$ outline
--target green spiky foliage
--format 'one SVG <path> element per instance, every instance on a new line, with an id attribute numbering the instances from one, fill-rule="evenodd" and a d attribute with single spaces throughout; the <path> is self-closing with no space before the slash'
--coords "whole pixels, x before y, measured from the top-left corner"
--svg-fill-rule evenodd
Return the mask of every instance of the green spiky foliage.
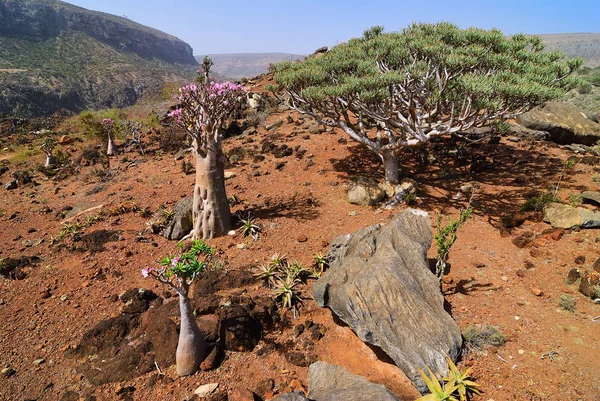
<path id="1" fill-rule="evenodd" d="M 430 393 L 417 399 L 417 401 L 459 401 L 452 395 L 457 389 L 457 387 L 453 381 L 448 382 L 442 384 L 428 366 L 427 368 L 429 376 L 419 369 L 419 372 L 426 384 Z"/>
<path id="2" fill-rule="evenodd" d="M 284 62 L 273 66 L 274 77 L 279 86 L 287 95 L 289 107 L 314 117 L 323 124 L 341 128 L 354 140 L 366 146 L 380 157 L 384 163 L 386 180 L 391 183 L 399 182 L 398 155 L 404 147 L 418 145 L 429 140 L 432 136 L 458 132 L 516 116 L 544 102 L 561 96 L 579 81 L 569 75 L 583 63 L 580 59 L 567 60 L 560 52 L 543 52 L 542 39 L 521 34 L 506 38 L 500 30 L 485 30 L 474 28 L 463 30 L 449 23 L 443 22 L 435 24 L 414 24 L 400 32 L 384 33 L 382 27 L 375 27 L 365 32 L 363 37 L 352 39 L 321 56 L 310 58 L 301 63 Z"/>
<path id="3" fill-rule="evenodd" d="M 479 384 L 471 380 L 470 377 L 471 368 L 469 368 L 463 372 L 459 370 L 449 357 L 445 357 L 449 367 L 449 374 L 441 380 L 445 383 L 453 383 L 459 396 L 460 401 L 467 401 L 471 394 L 475 394 L 480 395 Z"/>

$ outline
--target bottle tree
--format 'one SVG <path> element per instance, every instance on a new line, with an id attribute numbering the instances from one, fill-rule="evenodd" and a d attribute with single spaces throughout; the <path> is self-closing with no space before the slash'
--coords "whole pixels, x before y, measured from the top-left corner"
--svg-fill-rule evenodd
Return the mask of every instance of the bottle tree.
<path id="1" fill-rule="evenodd" d="M 222 149 L 222 143 L 225 122 L 238 110 L 245 99 L 246 88 L 230 82 L 217 83 L 210 80 L 209 73 L 212 62 L 205 57 L 201 70 L 203 74 L 197 82 L 186 86 L 179 89 L 179 94 L 174 97 L 181 103 L 178 108 L 169 113 L 190 136 L 196 165 L 196 177 L 193 201 L 193 211 L 194 227 L 192 233 L 192 239 L 208 239 L 224 235 L 231 229 L 231 220 L 229 204 L 226 196 L 224 175 L 225 159 Z"/>
<path id="2" fill-rule="evenodd" d="M 544 52 L 541 39 L 520 34 L 507 38 L 499 30 L 461 29 L 449 23 L 442 22 L 437 24 L 415 24 L 400 32 L 384 33 L 382 27 L 372 27 L 361 36 L 336 47 L 320 57 L 310 58 L 301 63 L 284 62 L 271 67 L 279 89 L 285 91 L 289 106 L 300 112 L 309 114 L 323 124 L 340 128 L 354 140 L 364 145 L 380 157 L 384 165 L 386 181 L 393 184 L 399 181 L 399 154 L 404 147 L 421 145 L 433 136 L 459 132 L 516 116 L 543 102 L 562 96 L 577 81 L 569 76 L 583 62 L 578 59 L 567 59 L 560 52 Z"/>

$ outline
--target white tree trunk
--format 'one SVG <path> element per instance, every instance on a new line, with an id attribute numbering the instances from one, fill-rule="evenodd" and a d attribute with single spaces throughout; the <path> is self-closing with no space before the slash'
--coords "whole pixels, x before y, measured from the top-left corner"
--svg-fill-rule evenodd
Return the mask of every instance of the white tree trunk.
<path id="1" fill-rule="evenodd" d="M 177 374 L 181 376 L 193 375 L 197 370 L 200 364 L 205 357 L 207 347 L 201 332 L 195 321 L 189 299 L 187 296 L 187 289 L 184 289 L 184 293 L 179 294 L 180 311 L 181 319 L 178 345 L 176 352 L 176 364 Z"/>
<path id="2" fill-rule="evenodd" d="M 226 235 L 231 228 L 231 220 L 229 203 L 226 195 L 224 175 L 224 159 L 220 143 L 212 143 L 205 152 L 195 150 L 196 164 L 196 183 L 194 191 L 193 204 L 193 209 L 194 229 L 192 235 L 193 239 L 208 239 Z"/>
<path id="3" fill-rule="evenodd" d="M 50 168 L 56 166 L 57 162 L 55 157 L 52 155 L 46 155 L 46 159 L 44 167 L 46 168 Z"/>
<path id="4" fill-rule="evenodd" d="M 110 156 L 115 155 L 116 153 L 116 146 L 114 142 L 111 134 L 109 132 L 108 136 L 107 155 Z"/>

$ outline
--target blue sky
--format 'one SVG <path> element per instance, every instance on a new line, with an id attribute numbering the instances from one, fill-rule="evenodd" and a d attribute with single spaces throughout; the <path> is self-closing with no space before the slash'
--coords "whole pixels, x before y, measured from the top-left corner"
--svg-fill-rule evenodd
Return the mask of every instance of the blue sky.
<path id="1" fill-rule="evenodd" d="M 387 31 L 399 30 L 414 22 L 427 22 L 450 21 L 464 28 L 475 26 L 487 29 L 498 28 L 507 34 L 522 32 L 532 34 L 588 32 L 600 32 L 600 0 L 495 0 L 361 0 L 210 0 L 173 0 L 169 1 L 147 0 L 67 0 L 71 3 L 82 7 L 127 17 L 132 20 L 167 32 L 189 43 L 193 48 L 196 55 L 215 53 L 261 52 L 279 52 L 307 54 L 324 45 L 331 46 L 362 34 L 364 30 L 374 25 L 384 25 Z"/>

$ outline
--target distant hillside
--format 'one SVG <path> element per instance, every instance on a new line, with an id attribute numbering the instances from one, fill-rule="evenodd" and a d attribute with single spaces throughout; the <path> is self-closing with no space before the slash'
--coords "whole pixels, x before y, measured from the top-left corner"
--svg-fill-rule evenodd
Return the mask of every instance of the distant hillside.
<path id="1" fill-rule="evenodd" d="M 600 33 L 570 33 L 568 34 L 551 34 L 535 35 L 541 37 L 546 45 L 547 50 L 555 51 L 558 50 L 570 57 L 582 57 L 585 61 L 584 65 L 592 68 L 600 65 Z"/>
<path id="2" fill-rule="evenodd" d="M 57 0 L 0 0 L 0 98 L 0 113 L 7 115 L 26 116 L 37 116 L 50 114 L 61 108 L 78 111 L 89 108 L 123 107 L 132 105 L 146 89 L 158 87 L 167 81 L 186 81 L 193 78 L 198 65 L 188 44 L 168 34 L 136 23 L 125 18 L 88 10 Z"/>
<path id="3" fill-rule="evenodd" d="M 215 73 L 233 79 L 239 79 L 244 77 L 248 78 L 256 76 L 267 72 L 270 64 L 288 60 L 302 60 L 306 57 L 302 55 L 283 53 L 233 53 L 231 54 L 207 54 L 214 62 L 213 69 Z M 202 61 L 204 55 L 197 55 L 195 60 Z"/>

